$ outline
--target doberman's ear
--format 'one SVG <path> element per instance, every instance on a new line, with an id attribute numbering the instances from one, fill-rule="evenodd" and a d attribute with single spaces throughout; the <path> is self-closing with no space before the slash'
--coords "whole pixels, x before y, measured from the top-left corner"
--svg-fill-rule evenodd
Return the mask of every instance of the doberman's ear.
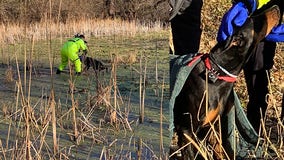
<path id="1" fill-rule="evenodd" d="M 265 12 L 265 14 L 267 18 L 267 23 L 268 25 L 266 35 L 267 35 L 271 32 L 272 28 L 276 26 L 277 25 L 278 25 L 280 18 L 280 11 L 278 6 L 274 5 L 274 6 L 267 10 L 267 12 Z"/>
<path id="2" fill-rule="evenodd" d="M 252 16 L 254 23 L 254 29 L 255 33 L 259 35 L 258 37 L 264 38 L 267 35 L 271 32 L 272 28 L 276 26 L 279 22 L 280 18 L 280 11 L 278 6 L 276 5 L 275 5 L 271 7 L 270 8 L 265 10 L 261 13 L 257 15 Z"/>

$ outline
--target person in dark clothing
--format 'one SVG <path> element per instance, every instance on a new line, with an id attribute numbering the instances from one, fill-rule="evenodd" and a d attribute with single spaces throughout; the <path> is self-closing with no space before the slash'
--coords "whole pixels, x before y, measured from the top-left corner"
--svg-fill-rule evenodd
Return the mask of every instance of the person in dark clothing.
<path id="1" fill-rule="evenodd" d="M 276 42 L 283 42 L 284 38 L 283 37 L 284 29 L 284 25 L 280 25 L 274 29 L 271 34 L 267 36 L 264 40 L 259 43 L 256 49 L 252 54 L 250 59 L 244 67 L 244 71 L 247 88 L 249 97 L 249 101 L 247 105 L 247 115 L 248 119 L 256 131 L 258 132 L 260 128 L 260 123 L 261 117 L 264 117 L 266 110 L 268 105 L 266 101 L 267 99 L 266 97 L 269 92 L 268 87 L 269 80 L 270 76 L 270 71 L 273 66 L 274 62 L 274 58 L 276 49 Z M 262 4 L 262 7 L 256 7 L 252 10 L 251 14 L 258 14 L 264 10 L 269 8 L 274 5 L 278 5 L 280 8 L 281 17 L 283 16 L 284 0 L 264 0 L 259 4 Z M 235 12 L 234 7 L 238 5 L 238 1 L 233 5 L 232 9 L 227 12 L 224 17 L 221 25 L 218 34 L 217 40 L 220 41 L 225 40 L 226 36 L 224 36 L 225 29 L 229 28 L 225 19 L 230 16 L 230 12 Z M 282 19 L 280 19 L 279 24 L 281 24 Z M 244 21 L 246 18 L 244 15 Z"/>
<path id="2" fill-rule="evenodd" d="M 203 1 L 201 0 L 183 0 L 182 2 L 178 0 L 174 1 L 172 0 L 171 3 L 172 9 L 171 13 L 170 18 L 172 33 L 173 43 L 174 49 L 173 54 L 178 55 L 182 55 L 196 53 L 199 51 L 199 48 L 202 30 L 201 29 L 201 11 L 203 3 Z M 176 8 L 178 7 L 182 7 L 180 9 Z"/>
<path id="3" fill-rule="evenodd" d="M 257 132 L 259 130 L 260 124 L 261 115 L 264 117 L 267 108 L 266 95 L 269 93 L 268 86 L 270 75 L 270 71 L 274 64 L 274 59 L 276 48 L 276 42 L 272 42 L 267 40 L 263 40 L 258 46 L 256 50 L 244 68 L 244 72 L 249 96 L 249 101 L 247 107 L 247 115 L 250 122 Z M 277 4 L 280 8 L 281 17 L 283 16 L 284 4 L 284 0 L 272 0 L 270 4 L 266 6 Z M 281 19 L 279 23 L 281 24 Z"/>
<path id="4" fill-rule="evenodd" d="M 175 59 L 175 55 L 182 55 L 191 54 L 192 56 L 199 51 L 199 49 L 202 31 L 201 28 L 201 13 L 203 2 L 203 0 L 170 0 L 171 10 L 169 19 L 171 24 L 172 40 L 172 45 L 170 45 L 170 64 L 169 68 L 171 73 L 173 63 L 174 63 Z M 170 91 L 171 93 L 173 87 L 171 84 L 170 87 Z M 170 78 L 171 80 L 171 75 Z"/>
<path id="5" fill-rule="evenodd" d="M 271 42 L 264 40 L 259 44 L 244 68 L 245 79 L 246 81 L 249 99 L 247 106 L 247 115 L 248 119 L 256 131 L 258 132 L 260 127 L 260 123 L 261 117 L 264 117 L 268 105 L 266 101 L 267 99 L 266 97 L 269 92 L 268 87 L 269 80 L 270 76 L 270 70 L 274 63 L 273 59 L 275 54 L 276 44 L 275 42 Z"/>

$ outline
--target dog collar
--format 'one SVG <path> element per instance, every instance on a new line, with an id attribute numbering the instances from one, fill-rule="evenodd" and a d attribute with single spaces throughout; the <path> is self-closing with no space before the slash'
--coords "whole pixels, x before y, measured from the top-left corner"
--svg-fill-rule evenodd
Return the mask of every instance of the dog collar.
<path id="1" fill-rule="evenodd" d="M 202 58 L 203 56 L 204 58 L 204 62 L 206 67 L 209 71 L 208 76 L 210 80 L 214 83 L 215 83 L 217 79 L 232 83 L 236 81 L 237 80 L 237 76 L 232 74 L 224 68 L 218 64 L 216 62 L 217 67 L 223 72 L 227 75 L 225 76 L 220 76 L 220 72 L 219 74 L 218 71 L 213 68 L 210 62 L 210 58 L 209 54 L 203 54 Z M 212 59 L 211 60 L 212 62 Z"/>
<path id="2" fill-rule="evenodd" d="M 237 80 L 237 76 L 232 74 L 224 68 L 218 64 L 216 63 L 215 63 L 219 69 L 227 75 L 228 76 L 220 76 L 220 72 L 219 74 L 218 71 L 213 68 L 210 62 L 210 57 L 208 53 L 197 53 L 192 59 L 187 65 L 187 66 L 192 67 L 193 64 L 195 64 L 195 62 L 201 58 L 202 58 L 206 67 L 209 71 L 208 76 L 210 80 L 214 83 L 219 79 L 220 80 L 221 80 L 232 83 L 236 81 Z M 211 61 L 213 61 L 212 58 Z"/>

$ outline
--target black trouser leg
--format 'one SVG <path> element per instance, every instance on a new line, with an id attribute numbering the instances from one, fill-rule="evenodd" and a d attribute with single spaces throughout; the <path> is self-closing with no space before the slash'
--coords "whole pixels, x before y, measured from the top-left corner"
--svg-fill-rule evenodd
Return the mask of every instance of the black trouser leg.
<path id="1" fill-rule="evenodd" d="M 266 97 L 268 93 L 268 86 L 267 88 L 268 82 L 268 78 L 265 70 L 262 70 L 255 73 L 251 73 L 245 72 L 245 76 L 247 84 L 249 99 L 249 101 L 247 107 L 247 111 L 248 119 L 256 131 L 257 132 L 259 131 L 261 115 L 264 116 L 267 108 Z"/>
<path id="2" fill-rule="evenodd" d="M 185 10 L 183 14 L 179 15 L 176 15 L 171 21 L 172 34 L 173 38 L 174 50 L 174 54 L 179 55 L 183 55 L 198 52 L 200 43 L 202 29 L 201 31 L 201 11 L 203 3 L 203 1 L 201 0 L 192 0 L 191 5 Z"/>
<path id="3" fill-rule="evenodd" d="M 248 119 L 257 132 L 259 131 L 261 115 L 261 113 L 264 118 L 267 107 L 266 98 L 267 93 L 268 95 L 269 70 L 272 68 L 273 64 L 273 59 L 275 54 L 275 50 L 276 44 L 271 42 L 267 42 L 265 41 L 260 43 L 257 47 L 255 52 L 253 52 L 249 60 L 244 68 L 244 72 L 248 91 L 249 99 L 249 101 L 247 107 L 247 113 Z"/>

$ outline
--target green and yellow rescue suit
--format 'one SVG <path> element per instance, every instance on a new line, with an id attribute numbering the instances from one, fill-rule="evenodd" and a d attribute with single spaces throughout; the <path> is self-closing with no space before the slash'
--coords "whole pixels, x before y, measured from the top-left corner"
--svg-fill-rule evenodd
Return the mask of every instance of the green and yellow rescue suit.
<path id="1" fill-rule="evenodd" d="M 75 71 L 78 73 L 80 73 L 82 69 L 81 68 L 81 62 L 78 53 L 80 50 L 85 51 L 87 50 L 87 47 L 84 41 L 85 40 L 83 40 L 79 38 L 75 38 L 68 40 L 63 46 L 61 50 L 61 63 L 59 66 L 59 71 L 61 71 L 65 68 L 68 63 L 68 59 L 69 60 L 75 65 Z"/>

